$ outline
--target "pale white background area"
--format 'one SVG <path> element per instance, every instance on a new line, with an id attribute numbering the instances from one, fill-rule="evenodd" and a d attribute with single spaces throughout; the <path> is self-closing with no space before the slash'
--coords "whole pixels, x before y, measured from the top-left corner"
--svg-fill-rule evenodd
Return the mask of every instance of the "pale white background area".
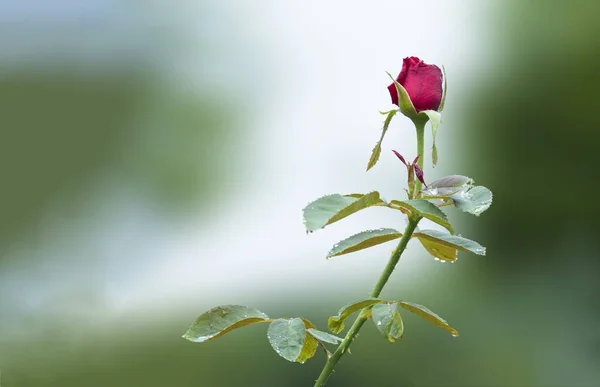
<path id="1" fill-rule="evenodd" d="M 119 35 L 102 37 L 82 57 L 87 61 L 119 40 L 124 51 L 144 48 L 144 32 L 161 27 L 180 37 L 181 45 L 169 47 L 165 55 L 145 59 L 163 71 L 162 77 L 188 90 L 212 88 L 217 93 L 231 96 L 233 115 L 239 105 L 247 116 L 237 119 L 246 129 L 244 140 L 221 144 L 229 164 L 221 170 L 224 196 L 208 209 L 181 221 L 172 220 L 114 175 L 90 184 L 87 195 L 91 210 L 74 218 L 62 212 L 60 195 L 48 212 L 47 219 L 36 226 L 41 237 L 33 244 L 17 241 L 6 254 L 41 257 L 0 273 L 0 288 L 5 295 L 19 293 L 19 300 L 5 296 L 2 328 L 24 333 L 16 322 L 24 315 L 50 313 L 74 324 L 82 320 L 100 327 L 131 313 L 162 313 L 194 305 L 198 312 L 221 302 L 260 305 L 261 299 L 282 297 L 310 284 L 306 298 L 359 281 L 367 294 L 393 249 L 392 244 L 326 261 L 323 256 L 336 241 L 366 229 L 384 227 L 403 228 L 403 215 L 374 208 L 311 235 L 305 235 L 300 210 L 309 202 L 325 194 L 380 191 L 384 198 L 404 197 L 405 170 L 389 149 L 396 149 L 408 159 L 415 158 L 415 141 L 410 121 L 399 115 L 395 118 L 385 140 L 379 164 L 367 174 L 364 170 L 372 148 L 379 137 L 383 118 L 378 112 L 391 109 L 386 70 L 397 76 L 405 56 L 418 56 L 427 62 L 446 66 L 449 88 L 443 121 L 438 137 L 441 162 L 455 165 L 462 156 L 454 138 L 461 124 L 453 113 L 459 105 L 461 88 L 485 61 L 482 23 L 490 9 L 482 2 L 464 1 L 376 2 L 278 1 L 227 1 L 206 5 L 173 2 L 166 11 L 156 3 L 139 16 L 126 18 L 125 6 L 114 2 L 97 0 L 73 13 L 70 2 L 50 13 L 35 13 L 41 18 L 80 21 L 89 16 L 92 34 L 119 26 Z M 415 242 L 401 262 L 401 281 L 413 281 L 421 270 L 431 270 L 430 259 L 420 255 L 421 249 Z M 84 45 L 73 36 L 70 41 L 55 39 L 58 49 L 79 52 Z M 435 170 L 427 166 L 425 177 L 430 181 L 449 171 L 444 165 Z M 34 49 L 30 52 L 15 47 L 10 58 L 44 53 Z M 198 41 L 210 42 L 212 49 L 207 53 L 195 48 Z M 30 16 L 26 7 L 12 9 L 4 10 Z M 92 308 L 86 307 L 90 296 L 97 300 Z M 44 47 L 44 41 L 31 43 L 33 47 Z M 90 274 L 99 281 L 85 282 Z M 431 147 L 429 130 L 426 149 Z"/>

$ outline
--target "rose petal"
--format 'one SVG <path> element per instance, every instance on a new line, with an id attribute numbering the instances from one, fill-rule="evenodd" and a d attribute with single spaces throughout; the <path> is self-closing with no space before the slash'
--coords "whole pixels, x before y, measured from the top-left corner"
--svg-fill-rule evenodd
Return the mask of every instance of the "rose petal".
<path id="1" fill-rule="evenodd" d="M 398 74 L 397 82 L 404 86 L 404 82 L 408 73 L 409 69 L 419 65 L 421 63 L 423 63 L 419 58 L 415 57 L 408 57 L 403 59 L 403 66 L 399 75 Z"/>
<path id="2" fill-rule="evenodd" d="M 394 82 L 387 87 L 390 94 L 391 99 L 393 104 L 398 106 L 399 101 L 398 98 L 398 93 Z"/>

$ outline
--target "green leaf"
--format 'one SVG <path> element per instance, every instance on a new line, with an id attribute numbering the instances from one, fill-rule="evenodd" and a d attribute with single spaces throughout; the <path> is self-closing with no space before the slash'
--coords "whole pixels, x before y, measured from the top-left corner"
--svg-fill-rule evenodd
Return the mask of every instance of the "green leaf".
<path id="1" fill-rule="evenodd" d="M 486 251 L 485 247 L 482 246 L 476 242 L 460 236 L 451 235 L 444 232 L 433 230 L 422 230 L 413 234 L 413 237 L 418 238 L 424 246 L 426 242 L 431 247 L 434 243 L 439 245 L 441 250 L 441 246 L 445 246 L 459 250 L 470 252 L 480 255 L 485 255 Z M 425 243 L 422 243 L 425 239 Z"/>
<path id="2" fill-rule="evenodd" d="M 398 231 L 393 229 L 386 229 L 382 228 L 382 229 L 363 231 L 337 243 L 330 251 L 326 257 L 329 258 L 357 251 L 381 244 L 396 239 L 401 238 L 402 234 Z"/>
<path id="3" fill-rule="evenodd" d="M 319 343 L 317 339 L 306 331 L 305 332 L 305 340 L 300 354 L 295 361 L 302 364 L 314 356 L 318 347 Z"/>
<path id="4" fill-rule="evenodd" d="M 437 147 L 435 143 L 433 143 L 432 146 L 432 165 L 435 167 L 437 165 L 438 161 L 438 154 Z"/>
<path id="5" fill-rule="evenodd" d="M 389 207 L 399 210 L 406 214 L 415 214 L 426 218 L 446 228 L 449 232 L 454 233 L 454 231 L 451 225 L 447 219 L 446 214 L 432 203 L 426 200 L 420 199 L 412 200 L 401 201 L 393 200 L 389 203 Z"/>
<path id="6" fill-rule="evenodd" d="M 316 326 L 311 322 L 308 319 L 304 318 L 300 318 L 303 322 L 307 330 L 312 328 L 316 328 Z"/>
<path id="7" fill-rule="evenodd" d="M 311 328 L 307 330 L 313 337 L 320 341 L 336 345 L 343 341 L 343 339 L 339 337 L 326 332 L 320 331 L 316 329 L 312 328 Z"/>
<path id="8" fill-rule="evenodd" d="M 424 114 L 428 117 L 431 124 L 432 129 L 432 133 L 433 145 L 432 151 L 433 167 L 435 167 L 437 163 L 437 149 L 435 146 L 436 137 L 438 128 L 441 122 L 441 115 L 438 111 L 432 110 L 424 110 L 418 114 Z"/>
<path id="9" fill-rule="evenodd" d="M 380 139 L 375 146 L 373 150 L 367 166 L 367 171 L 371 169 L 378 162 L 380 155 L 382 142 L 387 131 L 390 123 L 393 117 L 398 111 L 394 109 L 389 111 L 381 114 L 387 114 L 383 127 L 382 132 Z"/>
<path id="10" fill-rule="evenodd" d="M 193 342 L 202 342 L 219 337 L 233 330 L 250 324 L 270 321 L 267 315 L 257 310 L 243 306 L 233 305 L 226 305 L 216 307 L 206 312 L 198 317 L 182 337 Z"/>
<path id="11" fill-rule="evenodd" d="M 303 363 L 314 356 L 318 347 L 319 343 L 315 338 L 308 333 L 310 329 L 314 329 L 317 327 L 311 322 L 305 318 L 299 318 L 303 321 L 306 331 L 306 335 L 304 344 L 300 355 L 296 361 L 300 363 Z"/>
<path id="12" fill-rule="evenodd" d="M 371 206 L 385 204 L 381 199 L 378 192 L 374 191 L 365 195 L 356 194 L 350 195 L 343 195 L 335 194 L 322 197 L 308 204 L 303 211 L 303 218 L 306 229 L 310 232 L 317 230 L 344 218 L 358 211 Z"/>
<path id="13" fill-rule="evenodd" d="M 461 190 L 450 196 L 457 208 L 461 210 L 478 216 L 491 206 L 493 198 L 492 192 L 488 188 L 481 186 L 476 186 L 466 190 Z"/>
<path id="14" fill-rule="evenodd" d="M 395 342 L 402 337 L 404 329 L 403 322 L 398 307 L 398 303 L 386 303 L 374 305 L 371 310 L 371 317 L 375 325 L 385 338 L 391 342 Z"/>
<path id="15" fill-rule="evenodd" d="M 399 83 L 396 80 L 389 72 L 386 72 L 392 80 L 395 85 L 398 95 L 398 99 L 400 111 L 406 116 L 412 119 L 418 117 L 416 110 L 407 92 L 403 86 Z"/>
<path id="16" fill-rule="evenodd" d="M 270 343 L 274 350 L 282 357 L 289 361 L 295 362 L 300 360 L 306 360 L 307 352 L 311 352 L 312 348 L 305 348 L 306 334 L 306 328 L 302 319 L 298 318 L 286 319 L 281 318 L 273 321 L 268 328 L 267 336 Z"/>
<path id="17" fill-rule="evenodd" d="M 328 319 L 328 329 L 336 334 L 341 332 L 344 328 L 344 320 L 352 314 L 363 309 L 371 306 L 377 304 L 387 302 L 383 300 L 374 298 L 370 298 L 348 304 L 342 307 L 339 311 L 337 316 L 333 316 Z"/>
<path id="18" fill-rule="evenodd" d="M 449 261 L 450 262 L 454 262 L 457 258 L 457 249 L 448 246 L 440 243 L 436 241 L 432 241 L 424 238 L 419 238 L 419 240 L 425 249 L 433 256 L 437 259 L 443 262 Z"/>
<path id="19" fill-rule="evenodd" d="M 458 175 L 449 175 L 451 176 L 446 176 L 429 184 L 427 188 L 421 191 L 423 198 L 428 198 L 432 197 L 437 198 L 443 198 L 448 197 L 463 189 L 471 187 L 474 182 L 473 179 L 466 176 Z"/>
<path id="20" fill-rule="evenodd" d="M 439 316 L 424 306 L 415 303 L 400 301 L 399 303 L 401 307 L 402 307 L 417 315 L 451 333 L 453 337 L 458 337 L 459 333 L 453 328 L 443 319 Z"/>

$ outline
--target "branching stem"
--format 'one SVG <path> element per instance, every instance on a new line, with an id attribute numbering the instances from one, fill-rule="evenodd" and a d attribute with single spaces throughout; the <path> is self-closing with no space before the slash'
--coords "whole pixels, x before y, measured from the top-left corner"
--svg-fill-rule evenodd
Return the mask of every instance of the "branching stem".
<path id="1" fill-rule="evenodd" d="M 349 347 L 363 325 L 368 319 L 368 313 L 370 308 L 364 308 L 361 312 L 332 356 L 329 357 L 314 387 L 323 387 L 340 359 L 348 350 Z M 409 217 L 408 223 L 398 245 L 392 254 L 385 268 L 369 297 L 377 298 L 388 281 L 415 230 L 417 225 L 421 218 L 417 218 Z"/>

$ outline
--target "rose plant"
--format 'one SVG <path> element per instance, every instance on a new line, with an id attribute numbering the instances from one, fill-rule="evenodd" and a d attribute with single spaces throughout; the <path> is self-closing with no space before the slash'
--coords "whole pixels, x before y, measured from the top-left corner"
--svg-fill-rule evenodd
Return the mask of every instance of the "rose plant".
<path id="1" fill-rule="evenodd" d="M 446 215 L 440 208 L 447 205 L 478 216 L 492 204 L 492 191 L 482 186 L 476 186 L 471 178 L 460 175 L 450 175 L 426 184 L 424 173 L 424 126 L 430 121 L 433 135 L 432 162 L 437 163 L 435 136 L 440 122 L 446 94 L 446 76 L 438 66 L 426 64 L 417 57 L 404 58 L 401 71 L 395 80 L 388 72 L 392 82 L 388 87 L 394 109 L 381 113 L 386 116 L 380 138 L 373 150 L 366 169 L 374 167 L 380 157 L 383 139 L 394 116 L 399 112 L 413 121 L 417 136 L 417 155 L 411 164 L 402 155 L 393 151 L 407 169 L 407 199 L 386 201 L 375 191 L 365 194 L 335 194 L 324 196 L 308 204 L 303 211 L 304 224 L 308 232 L 313 232 L 369 207 L 384 207 L 406 214 L 407 222 L 403 231 L 387 228 L 363 231 L 347 238 L 334 245 L 326 257 L 331 258 L 361 250 L 394 240 L 399 241 L 372 291 L 367 298 L 350 302 L 328 319 L 328 328 L 331 333 L 320 330 L 306 318 L 271 318 L 257 309 L 236 305 L 217 306 L 199 316 L 182 337 L 193 342 L 204 342 L 221 336 L 235 329 L 254 323 L 269 323 L 267 337 L 274 350 L 282 357 L 290 361 L 302 363 L 313 357 L 320 346 L 326 352 L 327 361 L 314 387 L 324 386 L 341 357 L 349 351 L 350 346 L 365 323 L 371 320 L 378 331 L 391 343 L 403 338 L 404 330 L 401 312 L 409 311 L 447 331 L 455 338 L 459 333 L 443 319 L 423 305 L 400 299 L 387 300 L 379 297 L 410 241 L 416 239 L 430 255 L 440 262 L 456 262 L 458 250 L 485 256 L 485 248 L 476 242 L 456 234 Z M 357 312 L 357 318 L 343 337 L 336 336 L 344 330 L 346 318 Z M 446 230 L 430 229 L 420 223 L 424 218 Z M 329 350 L 328 345 L 337 346 L 333 352 Z"/>

